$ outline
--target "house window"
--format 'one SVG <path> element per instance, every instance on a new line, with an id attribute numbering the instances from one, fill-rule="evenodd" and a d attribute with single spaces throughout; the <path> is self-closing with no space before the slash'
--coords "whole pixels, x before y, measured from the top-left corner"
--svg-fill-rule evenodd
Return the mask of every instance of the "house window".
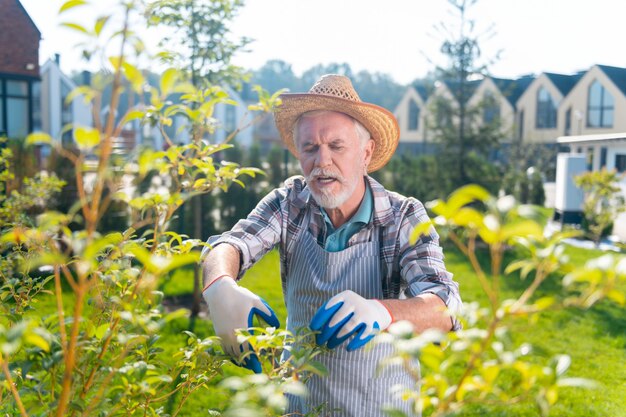
<path id="1" fill-rule="evenodd" d="M 616 154 L 615 157 L 615 169 L 619 172 L 626 172 L 626 154 Z"/>
<path id="2" fill-rule="evenodd" d="M 500 106 L 498 101 L 494 95 L 492 91 L 485 91 L 483 102 L 483 122 L 486 124 L 490 124 L 500 119 Z"/>
<path id="3" fill-rule="evenodd" d="M 27 81 L 13 80 L 7 80 L 5 88 L 6 95 L 7 127 L 7 136 L 14 138 L 25 138 L 29 132 L 29 84 Z"/>
<path id="4" fill-rule="evenodd" d="M 536 124 L 536 128 L 543 129 L 555 128 L 557 124 L 557 109 L 555 101 L 546 88 L 541 87 L 537 94 Z"/>
<path id="5" fill-rule="evenodd" d="M 408 130 L 415 131 L 419 129 L 420 108 L 414 100 L 409 100 L 409 113 Z"/>
<path id="6" fill-rule="evenodd" d="M 37 81 L 32 84 L 32 104 L 33 112 L 32 110 L 33 124 L 33 131 L 42 131 L 41 101 L 41 82 Z"/>
<path id="7" fill-rule="evenodd" d="M 595 80 L 589 88 L 588 98 L 587 119 L 587 127 L 596 128 L 609 128 L 613 126 L 614 106 L 614 101 L 613 97 L 602 85 L 599 81 Z"/>
<path id="8" fill-rule="evenodd" d="M 564 135 L 569 136 L 567 135 L 571 135 L 571 125 L 572 109 L 573 108 L 569 107 L 566 112 L 565 119 L 565 126 Z"/>

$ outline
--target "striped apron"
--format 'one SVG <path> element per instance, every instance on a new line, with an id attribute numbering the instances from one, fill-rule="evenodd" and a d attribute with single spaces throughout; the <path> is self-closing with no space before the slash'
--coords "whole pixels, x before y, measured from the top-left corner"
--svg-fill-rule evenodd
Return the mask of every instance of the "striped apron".
<path id="1" fill-rule="evenodd" d="M 397 383 L 409 388 L 415 384 L 409 375 L 400 369 L 389 366 L 377 374 L 377 366 L 380 361 L 394 352 L 392 346 L 386 344 L 376 345 L 372 343 L 352 352 L 345 351 L 350 338 L 342 344 L 329 352 L 315 357 L 329 370 L 326 377 L 312 376 L 306 384 L 310 395 L 304 399 L 289 396 L 289 413 L 308 413 L 316 406 L 326 404 L 322 416 L 345 417 L 383 417 L 382 406 L 386 404 L 399 409 L 410 415 L 410 403 L 397 398 L 388 392 Z M 344 290 L 351 290 L 368 299 L 382 299 L 382 283 L 379 245 L 378 241 L 357 244 L 338 252 L 329 252 L 320 247 L 309 231 L 305 230 L 300 235 L 283 288 L 288 315 L 287 329 L 294 333 L 299 328 L 308 326 L 317 309 L 333 296 Z"/>

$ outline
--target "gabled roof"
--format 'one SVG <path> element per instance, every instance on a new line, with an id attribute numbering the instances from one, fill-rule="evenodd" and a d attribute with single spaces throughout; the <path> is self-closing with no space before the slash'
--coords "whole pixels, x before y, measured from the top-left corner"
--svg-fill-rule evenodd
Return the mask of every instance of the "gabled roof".
<path id="1" fill-rule="evenodd" d="M 426 101 L 429 95 L 429 90 L 427 86 L 422 83 L 418 82 L 415 82 L 411 85 L 419 95 L 424 102 Z"/>
<path id="2" fill-rule="evenodd" d="M 559 74 L 551 73 L 544 73 L 557 88 L 563 96 L 566 96 L 587 71 L 581 71 L 577 73 L 572 75 Z"/>
<path id="3" fill-rule="evenodd" d="M 467 95 L 466 99 L 469 100 L 473 95 L 478 87 L 483 81 L 483 79 L 474 80 L 468 81 L 464 84 L 467 89 Z M 462 84 L 458 81 L 454 80 L 444 80 L 443 82 L 452 93 L 454 95 L 455 91 L 456 91 L 460 88 Z"/>
<path id="4" fill-rule="evenodd" d="M 38 33 L 40 38 L 41 38 L 41 33 L 32 19 L 28 13 L 19 0 L 15 0 L 15 1 L 19 7 L 23 12 L 26 17 L 32 26 L 37 32 Z"/>
<path id="5" fill-rule="evenodd" d="M 504 79 L 500 78 L 490 77 L 502 94 L 509 102 L 514 108 L 517 101 L 531 83 L 534 81 L 535 77 L 531 75 L 527 75 L 514 80 L 512 79 Z"/>
<path id="6" fill-rule="evenodd" d="M 597 65 L 611 80 L 620 90 L 626 96 L 626 68 L 622 68 L 603 65 Z"/>

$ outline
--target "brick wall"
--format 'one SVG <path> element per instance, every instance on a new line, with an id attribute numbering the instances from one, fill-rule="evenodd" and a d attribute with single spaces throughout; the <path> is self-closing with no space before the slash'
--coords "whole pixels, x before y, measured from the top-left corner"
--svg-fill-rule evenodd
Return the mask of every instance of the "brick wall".
<path id="1" fill-rule="evenodd" d="M 39 48 L 40 34 L 28 15 L 19 2 L 19 0 L 0 0 L 0 73 L 6 73 L 17 74 L 27 76 L 39 77 Z M 28 64 L 34 64 L 33 69 L 27 69 Z"/>

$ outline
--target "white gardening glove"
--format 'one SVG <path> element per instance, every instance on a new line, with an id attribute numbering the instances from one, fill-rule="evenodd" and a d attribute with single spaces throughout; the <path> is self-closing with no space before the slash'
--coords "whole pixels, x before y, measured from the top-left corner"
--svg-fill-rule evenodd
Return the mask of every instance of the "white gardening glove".
<path id="1" fill-rule="evenodd" d="M 385 306 L 378 300 L 369 300 L 364 298 L 352 291 L 346 290 L 330 298 L 316 313 L 312 319 L 310 325 L 310 329 L 321 332 L 316 335 L 316 341 L 319 346 L 327 343 L 328 348 L 334 348 L 349 338 L 355 336 L 348 344 L 346 348 L 349 352 L 355 350 L 365 345 L 379 332 L 387 328 L 392 323 L 393 318 Z"/>
<path id="2" fill-rule="evenodd" d="M 242 352 L 249 349 L 249 345 L 242 346 L 237 340 L 235 329 L 247 329 L 253 326 L 253 321 L 255 314 L 271 326 L 279 328 L 280 324 L 275 313 L 264 300 L 247 289 L 239 286 L 232 277 L 224 276 L 212 282 L 203 292 L 203 296 L 209 307 L 209 313 L 213 323 L 215 334 L 220 337 L 224 351 L 235 359 L 239 357 Z M 256 355 L 252 354 L 245 358 L 242 364 L 236 363 L 257 373 L 262 373 L 261 365 Z"/>

